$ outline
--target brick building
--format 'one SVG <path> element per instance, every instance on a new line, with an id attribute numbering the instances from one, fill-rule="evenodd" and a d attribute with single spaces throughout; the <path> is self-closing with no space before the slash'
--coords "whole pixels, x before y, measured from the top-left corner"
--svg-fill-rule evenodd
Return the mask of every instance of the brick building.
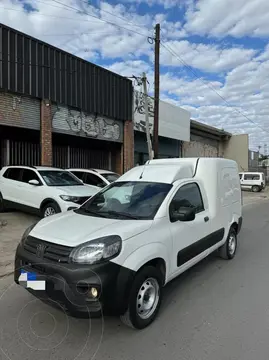
<path id="1" fill-rule="evenodd" d="M 109 169 L 122 173 L 133 166 L 133 124 L 132 120 L 133 104 L 133 95 L 132 82 L 125 78 L 15 30 L 0 24 L 0 166 L 16 164 L 33 165 L 45 165 L 61 167 L 91 167 Z"/>

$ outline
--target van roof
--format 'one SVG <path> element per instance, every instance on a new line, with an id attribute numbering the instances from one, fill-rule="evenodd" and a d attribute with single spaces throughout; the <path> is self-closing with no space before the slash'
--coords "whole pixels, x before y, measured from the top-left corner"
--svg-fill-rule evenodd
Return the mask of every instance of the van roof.
<path id="1" fill-rule="evenodd" d="M 151 160 L 147 161 L 144 166 L 138 166 L 133 168 L 121 176 L 117 181 L 141 181 L 158 182 L 167 183 L 171 184 L 177 180 L 187 178 L 191 178 L 195 176 L 198 165 L 205 167 L 209 165 L 215 167 L 218 163 L 223 162 L 231 164 L 231 163 L 236 164 L 234 161 L 220 158 L 171 158 L 169 159 L 161 159 Z"/>

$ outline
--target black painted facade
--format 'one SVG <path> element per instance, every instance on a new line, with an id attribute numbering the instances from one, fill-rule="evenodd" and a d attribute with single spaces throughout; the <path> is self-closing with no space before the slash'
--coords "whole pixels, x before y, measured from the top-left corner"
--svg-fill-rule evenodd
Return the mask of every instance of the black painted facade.
<path id="1" fill-rule="evenodd" d="M 41 99 L 45 98 L 57 103 L 70 106 L 84 111 L 90 113 L 103 115 L 113 119 L 122 120 L 132 120 L 132 81 L 70 54 L 4 25 L 0 23 L 0 90 L 15 93 L 22 94 Z"/>

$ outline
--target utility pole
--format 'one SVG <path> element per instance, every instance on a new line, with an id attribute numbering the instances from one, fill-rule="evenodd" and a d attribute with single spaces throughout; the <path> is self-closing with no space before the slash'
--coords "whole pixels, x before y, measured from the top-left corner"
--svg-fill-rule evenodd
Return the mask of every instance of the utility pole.
<path id="1" fill-rule="evenodd" d="M 260 159 L 260 153 L 261 147 L 259 144 L 258 149 L 258 169 L 259 171 Z"/>
<path id="2" fill-rule="evenodd" d="M 145 117 L 146 131 L 146 135 L 148 148 L 149 160 L 153 160 L 152 147 L 150 135 L 149 121 L 148 102 L 147 82 L 147 78 L 145 73 L 143 73 L 142 78 L 143 87 L 143 91 L 145 99 Z"/>
<path id="3" fill-rule="evenodd" d="M 160 76 L 160 24 L 155 25 L 155 56 L 154 73 L 155 77 L 154 84 L 155 89 L 154 90 L 154 117 L 153 138 L 153 142 L 154 158 L 157 159 L 158 157 L 159 143 L 158 145 L 159 125 L 159 95 L 160 91 L 159 86 L 160 80 L 159 82 Z"/>

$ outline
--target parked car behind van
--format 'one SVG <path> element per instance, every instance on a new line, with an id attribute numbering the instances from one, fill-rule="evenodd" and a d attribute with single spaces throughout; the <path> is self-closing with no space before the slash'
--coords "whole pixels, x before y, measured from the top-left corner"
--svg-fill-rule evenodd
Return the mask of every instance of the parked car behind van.
<path id="1" fill-rule="evenodd" d="M 241 172 L 240 174 L 239 172 L 240 182 L 242 190 L 250 190 L 254 192 L 258 192 L 262 191 L 265 187 L 265 177 L 263 172 Z"/>
<path id="2" fill-rule="evenodd" d="M 166 284 L 216 250 L 222 258 L 229 260 L 234 258 L 237 248 L 237 236 L 241 229 L 242 219 L 241 190 L 237 165 L 235 161 L 218 158 L 196 158 L 180 159 L 149 160 L 145 166 L 134 167 L 114 182 L 101 190 L 78 209 L 55 215 L 29 227 L 24 234 L 16 252 L 14 280 L 38 297 L 48 296 L 56 301 L 63 301 L 70 311 L 101 314 L 112 313 L 119 315 L 125 324 L 137 329 L 145 328 L 155 319 L 160 308 L 163 295 L 163 289 Z"/>
<path id="3" fill-rule="evenodd" d="M 0 211 L 11 209 L 15 209 L 46 217 L 72 209 L 77 208 L 93 195 L 97 193 L 100 189 L 94 186 L 86 186 L 75 176 L 71 172 L 61 169 L 51 167 L 33 166 L 8 166 L 2 168 L 0 172 Z"/>
<path id="4" fill-rule="evenodd" d="M 114 172 L 108 170 L 92 169 L 91 169 L 70 168 L 69 171 L 71 172 L 85 183 L 85 184 L 102 188 L 117 180 L 120 176 L 120 175 Z"/>

